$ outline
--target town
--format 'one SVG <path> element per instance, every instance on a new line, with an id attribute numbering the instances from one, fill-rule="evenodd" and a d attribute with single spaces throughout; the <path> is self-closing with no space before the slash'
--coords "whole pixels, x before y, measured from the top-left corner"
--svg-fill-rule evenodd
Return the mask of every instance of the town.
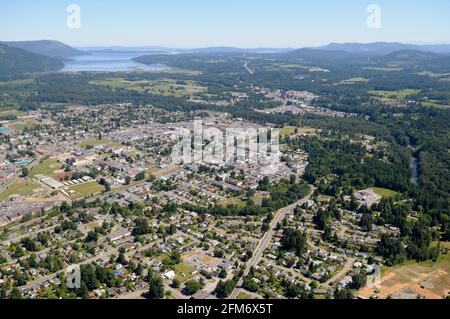
<path id="1" fill-rule="evenodd" d="M 321 134 L 319 129 L 280 127 L 281 153 L 276 168 L 263 170 L 244 152 L 242 160 L 237 162 L 201 161 L 189 163 L 175 162 L 171 156 L 175 142 L 172 137 L 177 129 L 193 130 L 196 115 L 166 111 L 148 106 L 135 107 L 130 104 L 87 106 L 76 104 L 47 104 L 36 110 L 21 114 L 18 119 L 3 121 L 2 126 L 1 203 L 0 284 L 11 287 L 15 294 L 30 298 L 74 297 L 93 298 L 141 298 L 147 296 L 183 299 L 240 298 L 326 298 L 350 288 L 357 290 L 366 286 L 367 277 L 375 275 L 384 259 L 372 253 L 381 235 L 399 236 L 400 229 L 388 224 L 378 226 L 364 219 L 364 209 L 381 203 L 385 194 L 375 189 L 362 190 L 339 200 L 321 193 L 315 185 L 308 185 L 302 178 L 308 165 L 308 152 L 291 146 L 286 140 Z M 233 119 L 227 113 L 204 112 L 199 116 L 206 127 L 220 130 L 258 128 L 258 124 L 242 119 Z M 310 112 L 316 110 L 310 103 L 315 97 L 307 92 L 288 92 L 276 95 L 276 99 L 287 98 L 290 105 Z M 67 285 L 67 267 L 80 266 L 82 275 L 82 287 L 72 291 Z M 364 144 L 368 152 L 377 147 L 375 140 L 366 137 Z M 362 299 L 376 296 L 380 291 L 377 286 L 371 293 L 360 294 Z M 329 112 L 328 117 L 343 116 L 338 113 Z M 274 130 L 275 126 L 268 124 L 267 130 Z"/>

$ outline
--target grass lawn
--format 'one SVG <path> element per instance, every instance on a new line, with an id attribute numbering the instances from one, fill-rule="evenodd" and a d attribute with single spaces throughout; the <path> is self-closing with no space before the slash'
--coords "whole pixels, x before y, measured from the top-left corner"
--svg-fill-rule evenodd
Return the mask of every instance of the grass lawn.
<path id="1" fill-rule="evenodd" d="M 96 182 L 88 182 L 90 183 L 85 183 L 77 185 L 71 186 L 69 188 L 69 193 L 71 197 L 77 199 L 86 197 L 97 194 L 104 190 L 104 187 Z M 74 191 L 76 193 L 71 193 L 70 191 Z"/>
<path id="2" fill-rule="evenodd" d="M 34 190 L 39 188 L 39 185 L 35 184 L 36 183 L 29 182 L 19 181 L 0 194 L 0 201 L 8 200 L 9 196 L 17 194 L 23 196 L 28 196 L 32 195 Z"/>
<path id="3" fill-rule="evenodd" d="M 24 122 L 21 122 L 13 123 L 10 125 L 8 125 L 18 131 L 21 131 L 25 129 L 26 128 L 31 128 L 34 126 L 38 125 L 38 123 L 34 121 L 28 121 Z"/>
<path id="4" fill-rule="evenodd" d="M 80 143 L 80 147 L 86 148 L 86 147 L 90 146 L 105 145 L 114 147 L 118 147 L 122 145 L 120 143 L 105 139 L 101 139 L 99 140 L 90 140 Z"/>
<path id="5" fill-rule="evenodd" d="M 175 266 L 175 269 L 177 274 L 177 278 L 182 282 L 186 281 L 191 279 L 193 275 L 192 274 L 195 270 L 195 268 L 185 263 L 180 263 Z"/>
<path id="6" fill-rule="evenodd" d="M 271 196 L 265 196 L 260 194 L 256 194 L 250 199 L 256 204 L 254 205 L 258 205 L 261 206 L 262 204 L 263 199 L 265 198 L 269 198 Z"/>
<path id="7" fill-rule="evenodd" d="M 36 167 L 31 170 L 30 175 L 31 177 L 35 177 L 37 175 L 44 175 L 48 176 L 53 177 L 55 176 L 54 172 L 60 169 L 60 164 L 57 160 L 52 158 L 48 158 L 42 162 L 37 165 Z"/>
<path id="8" fill-rule="evenodd" d="M 383 197 L 392 197 L 398 194 L 398 193 L 389 189 L 383 188 L 372 187 L 371 189 L 377 194 Z"/>
<path id="9" fill-rule="evenodd" d="M 240 299 L 245 300 L 250 298 L 250 296 L 242 292 L 239 292 L 238 297 L 237 295 L 237 299 Z"/>
<path id="10" fill-rule="evenodd" d="M 216 204 L 218 205 L 225 208 L 229 205 L 235 205 L 239 208 L 241 208 L 245 207 L 245 202 L 238 198 L 233 198 L 235 197 L 220 201 Z"/>

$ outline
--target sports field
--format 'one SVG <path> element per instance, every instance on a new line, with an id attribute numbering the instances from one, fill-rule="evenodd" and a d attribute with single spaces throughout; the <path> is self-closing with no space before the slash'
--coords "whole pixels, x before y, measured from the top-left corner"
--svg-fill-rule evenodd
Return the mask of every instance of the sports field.
<path id="1" fill-rule="evenodd" d="M 0 201 L 2 201 L 7 200 L 10 196 L 14 195 L 29 196 L 33 194 L 33 191 L 39 188 L 39 185 L 35 184 L 36 183 L 22 181 L 18 181 L 18 182 L 11 186 L 3 192 L 0 195 Z"/>
<path id="2" fill-rule="evenodd" d="M 105 139 L 102 139 L 98 140 L 88 140 L 81 143 L 80 142 L 80 147 L 87 148 L 85 147 L 91 146 L 104 145 L 113 147 L 116 146 L 118 147 L 122 145 L 121 144 L 110 140 Z"/>
<path id="3" fill-rule="evenodd" d="M 91 196 L 101 192 L 105 188 L 101 185 L 96 182 L 90 182 L 88 183 L 87 183 L 76 185 L 69 187 L 69 193 L 71 197 L 77 199 Z M 74 193 L 70 192 L 73 191 Z"/>
<path id="4" fill-rule="evenodd" d="M 34 177 L 37 175 L 43 175 L 53 177 L 55 176 L 55 171 L 60 170 L 60 164 L 59 164 L 56 159 L 50 158 L 45 160 L 40 163 L 34 168 L 32 169 L 30 173 L 30 177 Z"/>

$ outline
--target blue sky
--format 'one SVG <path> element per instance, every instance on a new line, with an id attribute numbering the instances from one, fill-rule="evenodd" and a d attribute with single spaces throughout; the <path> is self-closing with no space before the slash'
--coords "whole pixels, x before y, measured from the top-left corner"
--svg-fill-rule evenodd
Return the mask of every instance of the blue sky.
<path id="1" fill-rule="evenodd" d="M 71 45 L 82 46 L 127 45 L 133 46 L 146 45 L 157 45 L 182 48 L 216 46 L 262 47 L 298 47 L 319 45 L 331 42 L 352 42 L 396 41 L 412 43 L 422 42 L 433 43 L 450 43 L 450 0 L 246 0 L 65 0 L 19 0 L 7 1 L 1 0 L 0 5 L 0 40 L 26 40 L 49 39 L 59 40 Z M 70 29 L 66 27 L 67 14 L 66 9 L 69 4 L 78 4 L 81 9 L 81 29 Z M 381 9 L 381 29 L 369 29 L 365 23 L 369 14 L 366 11 L 368 4 L 377 3 Z"/>

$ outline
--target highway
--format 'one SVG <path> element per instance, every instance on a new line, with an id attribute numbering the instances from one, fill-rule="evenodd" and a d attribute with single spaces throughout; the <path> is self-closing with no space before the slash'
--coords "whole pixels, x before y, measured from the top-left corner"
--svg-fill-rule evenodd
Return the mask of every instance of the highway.
<path id="1" fill-rule="evenodd" d="M 254 75 L 254 71 L 251 69 L 250 68 L 248 65 L 248 62 L 245 62 L 244 67 L 247 71 L 248 73 L 252 75 L 253 73 Z"/>

